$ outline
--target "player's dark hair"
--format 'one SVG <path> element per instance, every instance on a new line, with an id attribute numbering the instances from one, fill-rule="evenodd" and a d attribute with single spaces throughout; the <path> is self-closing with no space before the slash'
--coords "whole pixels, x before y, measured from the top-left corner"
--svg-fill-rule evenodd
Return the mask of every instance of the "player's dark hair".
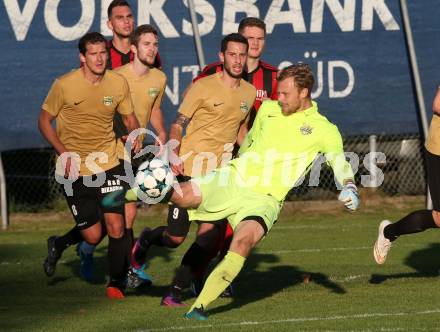
<path id="1" fill-rule="evenodd" d="M 131 8 L 128 2 L 124 0 L 113 0 L 108 7 L 107 12 L 108 18 L 110 19 L 112 12 L 115 7 L 121 7 L 125 6 Z"/>
<path id="2" fill-rule="evenodd" d="M 246 17 L 240 21 L 238 29 L 238 33 L 242 34 L 244 29 L 247 27 L 257 27 L 263 30 L 264 31 L 264 35 L 266 35 L 266 25 L 264 21 L 258 18 L 254 17 Z"/>
<path id="3" fill-rule="evenodd" d="M 227 44 L 230 42 L 237 42 L 242 43 L 246 45 L 246 51 L 248 51 L 249 45 L 247 39 L 241 35 L 237 33 L 233 33 L 229 34 L 222 39 L 221 46 L 221 52 L 224 54 L 227 48 Z"/>
<path id="4" fill-rule="evenodd" d="M 87 50 L 87 44 L 91 44 L 106 43 L 106 40 L 103 35 L 97 32 L 90 32 L 85 35 L 79 40 L 78 45 L 79 52 L 83 55 L 85 55 Z"/>
<path id="5" fill-rule="evenodd" d="M 285 68 L 280 71 L 277 77 L 278 82 L 282 81 L 288 78 L 293 78 L 296 87 L 300 89 L 304 89 L 304 88 L 308 89 L 308 97 L 311 97 L 311 92 L 315 82 L 314 76 L 312 71 L 309 65 L 305 63 L 297 63 L 289 66 Z"/>
<path id="6" fill-rule="evenodd" d="M 158 33 L 156 29 L 152 25 L 148 24 L 143 24 L 136 28 L 130 37 L 130 41 L 132 45 L 138 46 L 139 41 L 142 35 L 147 33 L 151 33 L 155 35 L 156 36 L 158 36 Z"/>

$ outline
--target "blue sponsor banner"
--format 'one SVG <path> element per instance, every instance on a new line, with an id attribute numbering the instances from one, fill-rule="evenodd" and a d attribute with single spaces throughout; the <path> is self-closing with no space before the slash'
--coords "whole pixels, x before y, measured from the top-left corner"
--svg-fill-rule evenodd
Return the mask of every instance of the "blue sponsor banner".
<path id="1" fill-rule="evenodd" d="M 412 83 L 400 9 L 399 0 L 195 0 L 200 32 L 207 62 L 216 61 L 222 35 L 236 31 L 240 20 L 247 16 L 256 16 L 265 20 L 268 32 L 264 60 L 276 66 L 283 66 L 292 62 L 301 61 L 311 63 L 318 81 L 312 95 L 318 102 L 321 112 L 338 125 L 343 135 L 419 132 L 419 126 L 414 88 Z M 106 25 L 106 10 L 110 0 L 4 0 L 0 3 L 1 89 L 2 105 L 0 127 L 0 150 L 46 146 L 36 126 L 41 105 L 54 79 L 66 72 L 77 67 L 79 62 L 77 47 L 77 40 L 88 31 L 99 31 L 110 38 L 111 34 Z M 168 82 L 162 109 L 168 124 L 174 118 L 184 90 L 199 70 L 192 33 L 187 2 L 182 0 L 131 0 L 131 5 L 138 24 L 151 23 L 158 28 L 160 35 L 160 52 Z M 440 2 L 436 0 L 413 1 L 409 0 L 408 4 L 429 119 L 432 99 L 440 82 Z"/>

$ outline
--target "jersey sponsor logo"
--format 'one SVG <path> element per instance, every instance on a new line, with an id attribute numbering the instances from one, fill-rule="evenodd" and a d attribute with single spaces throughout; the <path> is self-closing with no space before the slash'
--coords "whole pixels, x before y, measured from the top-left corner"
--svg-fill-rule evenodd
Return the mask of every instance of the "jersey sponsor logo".
<path id="1" fill-rule="evenodd" d="M 107 186 L 117 186 L 115 185 L 119 186 L 120 184 L 120 179 L 115 179 L 117 180 L 107 180 Z"/>
<path id="2" fill-rule="evenodd" d="M 123 190 L 123 186 L 121 186 L 121 183 L 120 179 L 115 179 L 113 180 L 108 180 L 106 181 L 107 186 L 105 187 L 101 187 L 101 193 L 103 193 L 103 194 L 121 190 Z"/>
<path id="3" fill-rule="evenodd" d="M 77 102 L 74 102 L 75 107 L 76 106 L 80 104 L 86 100 L 84 99 Z"/>
<path id="4" fill-rule="evenodd" d="M 240 104 L 240 109 L 243 113 L 247 113 L 249 111 L 249 107 L 247 103 L 243 101 Z"/>
<path id="5" fill-rule="evenodd" d="M 257 89 L 256 92 L 256 99 L 261 101 L 262 100 L 268 99 L 268 95 L 267 90 L 265 90 Z"/>
<path id="6" fill-rule="evenodd" d="M 300 129 L 301 134 L 304 135 L 308 135 L 312 134 L 313 128 L 309 125 L 307 124 L 303 124 Z"/>
<path id="7" fill-rule="evenodd" d="M 224 104 L 224 102 L 220 102 L 218 103 L 214 103 L 214 107 L 217 107 Z"/>
<path id="8" fill-rule="evenodd" d="M 148 91 L 149 96 L 154 98 L 155 97 L 159 94 L 160 90 L 159 88 L 154 87 L 150 87 Z"/>
<path id="9" fill-rule="evenodd" d="M 101 193 L 104 194 L 117 191 L 122 191 L 124 189 L 123 186 L 112 186 L 110 187 L 105 187 L 101 188 Z"/>
<path id="10" fill-rule="evenodd" d="M 103 99 L 103 103 L 105 106 L 109 106 L 112 105 L 113 101 L 113 96 L 104 96 Z"/>

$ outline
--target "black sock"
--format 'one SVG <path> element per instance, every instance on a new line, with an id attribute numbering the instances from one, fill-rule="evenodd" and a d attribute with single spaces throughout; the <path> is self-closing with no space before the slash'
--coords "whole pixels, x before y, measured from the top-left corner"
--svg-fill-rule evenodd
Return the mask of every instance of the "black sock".
<path id="1" fill-rule="evenodd" d="M 129 249 L 127 253 L 127 261 L 130 262 L 131 262 L 131 251 L 133 247 L 134 243 L 134 238 L 133 229 L 131 228 L 125 228 L 125 233 L 127 237 L 128 247 Z"/>
<path id="2" fill-rule="evenodd" d="M 72 245 L 74 245 L 82 241 L 83 239 L 79 230 L 75 225 L 71 230 L 64 235 L 60 237 L 59 237 L 55 240 L 55 244 L 57 251 L 62 252 L 67 248 Z"/>
<path id="3" fill-rule="evenodd" d="M 128 250 L 129 252 L 127 237 L 125 234 L 120 238 L 113 238 L 109 236 L 108 252 L 108 256 L 109 272 L 110 281 L 109 285 L 112 286 L 120 287 L 124 284 L 124 280 L 128 269 L 127 254 Z"/>
<path id="4" fill-rule="evenodd" d="M 160 246 L 164 246 L 162 240 L 163 232 L 168 228 L 165 226 L 161 226 L 152 230 L 148 228 L 144 229 L 140 236 L 138 240 L 140 245 L 137 249 L 135 253 L 134 260 L 141 266 L 145 261 L 149 247 L 152 245 Z"/>
<path id="5" fill-rule="evenodd" d="M 210 255 L 208 251 L 204 248 L 195 242 L 191 245 L 191 246 L 187 251 L 182 259 L 181 264 L 182 265 L 189 266 L 192 273 L 195 273 L 200 267 L 207 259 Z"/>
<path id="6" fill-rule="evenodd" d="M 125 228 L 125 233 L 127 234 L 127 238 L 129 243 L 129 247 L 131 251 L 132 246 L 133 248 L 134 242 L 134 236 L 133 229 L 131 228 Z"/>
<path id="7" fill-rule="evenodd" d="M 432 215 L 432 210 L 420 210 L 411 213 L 400 220 L 396 222 L 385 227 L 384 232 L 384 236 L 391 241 L 394 241 L 398 236 L 408 234 L 421 232 L 427 229 L 434 228 L 439 228 L 436 224 Z"/>
<path id="8" fill-rule="evenodd" d="M 152 245 L 163 247 L 165 245 L 162 239 L 164 231 L 167 230 L 167 226 L 160 226 L 154 229 L 143 233 L 140 238 L 140 242 L 143 247 L 147 249 Z"/>
<path id="9" fill-rule="evenodd" d="M 187 288 L 194 277 L 194 275 L 206 261 L 210 256 L 208 251 L 195 242 L 191 246 L 187 251 L 182 259 L 181 265 L 176 272 L 175 276 L 173 280 L 173 285 L 178 287 L 181 289 Z"/>
<path id="10" fill-rule="evenodd" d="M 193 277 L 193 275 L 189 266 L 181 265 L 177 270 L 173 279 L 171 289 L 176 288 L 177 290 L 181 290 L 189 287 L 191 281 Z"/>

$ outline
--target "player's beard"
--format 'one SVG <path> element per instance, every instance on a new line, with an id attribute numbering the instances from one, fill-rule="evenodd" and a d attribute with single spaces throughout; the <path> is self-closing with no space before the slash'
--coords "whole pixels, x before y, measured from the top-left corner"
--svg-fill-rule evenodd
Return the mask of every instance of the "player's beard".
<path id="1" fill-rule="evenodd" d="M 119 39 L 129 39 L 131 34 L 132 33 L 121 33 L 117 31 L 114 31 L 114 36 L 115 34 L 118 38 Z"/>
<path id="2" fill-rule="evenodd" d="M 229 74 L 228 75 L 235 79 L 237 79 L 242 78 L 243 70 L 242 68 L 242 70 L 239 74 L 235 74 L 235 73 L 231 71 L 231 70 L 229 65 L 230 64 L 225 61 L 224 63 L 224 67 L 225 71 Z"/>
<path id="3" fill-rule="evenodd" d="M 146 57 L 144 58 L 140 58 L 139 56 L 139 61 L 144 65 L 148 67 L 153 67 L 154 65 L 154 57 L 153 60 L 152 62 L 148 62 L 147 58 Z"/>

